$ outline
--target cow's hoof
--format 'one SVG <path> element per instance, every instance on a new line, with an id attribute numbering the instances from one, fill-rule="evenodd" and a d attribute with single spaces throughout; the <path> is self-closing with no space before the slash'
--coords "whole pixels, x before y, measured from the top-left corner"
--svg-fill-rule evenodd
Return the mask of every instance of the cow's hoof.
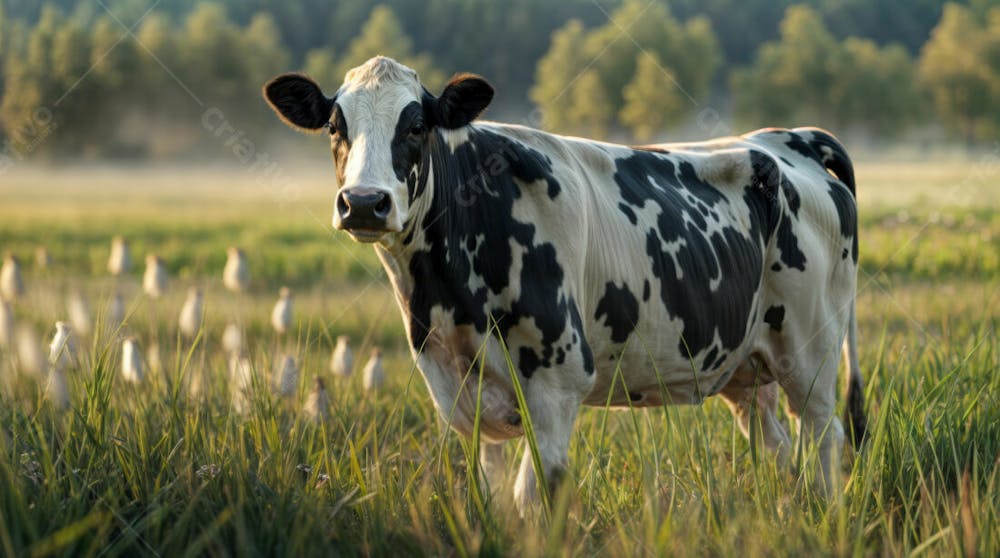
<path id="1" fill-rule="evenodd" d="M 554 501 L 563 483 L 567 480 L 567 476 L 565 468 L 561 466 L 552 467 L 552 470 L 547 473 L 546 478 L 550 498 L 550 502 Z"/>

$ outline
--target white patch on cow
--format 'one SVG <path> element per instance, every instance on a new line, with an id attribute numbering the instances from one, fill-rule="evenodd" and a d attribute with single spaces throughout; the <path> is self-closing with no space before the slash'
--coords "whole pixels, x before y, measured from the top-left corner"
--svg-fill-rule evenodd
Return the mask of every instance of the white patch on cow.
<path id="1" fill-rule="evenodd" d="M 511 248 L 511 255 L 512 261 L 510 270 L 508 276 L 508 284 L 504 291 L 498 294 L 500 297 L 515 300 L 520 298 L 522 290 L 521 279 L 523 268 L 523 258 L 527 251 L 526 247 L 520 244 L 515 239 L 510 239 L 509 244 Z"/>
<path id="2" fill-rule="evenodd" d="M 469 134 L 469 127 L 461 127 L 463 128 L 451 129 L 440 129 L 439 131 L 446 144 L 449 148 L 451 153 L 454 154 L 455 150 L 468 142 Z"/>
<path id="3" fill-rule="evenodd" d="M 822 154 L 822 163 L 828 163 L 834 159 L 834 153 L 831 147 L 827 145 L 819 145 L 820 150 Z"/>

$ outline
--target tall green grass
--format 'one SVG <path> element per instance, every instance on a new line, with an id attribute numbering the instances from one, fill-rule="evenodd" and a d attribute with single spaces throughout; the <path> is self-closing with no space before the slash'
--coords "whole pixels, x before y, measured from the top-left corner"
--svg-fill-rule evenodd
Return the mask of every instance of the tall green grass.
<path id="1" fill-rule="evenodd" d="M 896 208 L 883 200 L 862 209 L 862 266 L 858 307 L 870 432 L 861 454 L 846 451 L 840 467 L 841 489 L 827 500 L 814 494 L 798 471 L 781 468 L 743 438 L 723 402 L 713 399 L 698 407 L 581 411 L 572 442 L 566 486 L 548 504 L 546 517 L 521 520 L 511 503 L 510 482 L 494 497 L 478 478 L 478 447 L 442 428 L 403 341 L 403 329 L 377 263 L 367 250 L 345 244 L 298 209 L 323 206 L 322 195 L 286 212 L 250 198 L 245 213 L 229 208 L 213 223 L 208 195 L 174 202 L 187 218 L 156 210 L 155 196 L 116 206 L 93 201 L 94 219 L 71 217 L 77 204 L 87 214 L 86 195 L 58 211 L 47 207 L 40 194 L 14 190 L 11 205 L 0 207 L 0 247 L 23 255 L 29 296 L 15 305 L 17 321 L 45 334 L 65 313 L 65 294 L 73 284 L 88 294 L 95 315 L 113 289 L 123 291 L 131 314 L 126 327 L 144 346 L 159 342 L 166 368 L 140 387 L 126 385 L 119 376 L 120 342 L 112 332 L 81 340 L 82 367 L 69 373 L 72 406 L 60 411 L 45 399 L 41 379 L 15 374 L 11 352 L 0 348 L 0 552 L 10 556 L 247 555 L 671 555 L 752 556 L 795 555 L 992 556 L 1000 554 L 1000 342 L 997 331 L 1000 278 L 994 266 L 1000 229 L 993 200 L 978 210 L 923 201 Z M 108 243 L 113 234 L 129 236 L 137 261 L 147 249 L 159 252 L 172 266 L 171 294 L 155 305 L 138 290 L 138 270 L 120 284 L 102 278 Z M 258 388 L 246 415 L 234 414 L 219 337 L 226 322 L 237 317 L 244 321 Z M 387 347 L 388 384 L 377 394 L 364 394 L 358 377 L 337 380 L 326 371 L 334 339 L 345 332 L 354 340 L 356 360 L 363 361 L 371 344 Z M 253 291 L 239 301 L 220 287 L 226 245 L 252 246 Z M 176 334 L 176 315 L 187 284 L 206 286 L 206 322 L 197 344 L 179 341 Z M 303 381 L 293 401 L 278 400 L 266 387 L 275 358 L 286 351 L 299 356 Z M 296 334 L 279 342 L 266 324 L 278 285 L 296 285 Z M 304 417 L 302 406 L 315 375 L 325 378 L 331 399 L 331 418 L 319 424 Z M 54 254 L 56 268 L 33 270 L 30 253 L 41 243 Z M 527 441 L 509 442 L 505 457 L 513 474 Z M 208 379 L 201 396 L 192 397 L 183 383 L 196 374 Z"/>

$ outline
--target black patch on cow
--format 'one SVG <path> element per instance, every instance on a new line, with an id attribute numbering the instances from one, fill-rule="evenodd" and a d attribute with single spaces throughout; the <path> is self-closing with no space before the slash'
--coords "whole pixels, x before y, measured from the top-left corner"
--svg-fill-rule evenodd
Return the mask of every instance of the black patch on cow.
<path id="1" fill-rule="evenodd" d="M 391 144 L 392 163 L 395 176 L 401 182 L 406 182 L 408 190 L 408 197 L 411 202 L 422 193 L 423 189 L 426 185 L 428 165 L 426 164 L 428 132 L 424 117 L 424 110 L 421 103 L 414 101 L 403 108 L 399 114 Z"/>
<path id="2" fill-rule="evenodd" d="M 836 208 L 839 219 L 841 234 L 844 238 L 848 238 L 852 240 L 852 260 L 857 264 L 858 258 L 857 211 L 854 199 L 848 190 L 839 183 L 834 181 L 828 181 L 828 192 Z"/>
<path id="3" fill-rule="evenodd" d="M 330 127 L 331 134 L 336 134 L 349 141 L 349 130 L 347 122 L 339 104 L 335 104 L 333 110 L 330 120 L 331 124 L 331 129 Z"/>
<path id="4" fill-rule="evenodd" d="M 555 246 L 536 237 L 535 224 L 517 221 L 512 215 L 513 202 L 525 195 L 559 195 L 560 187 L 552 173 L 550 160 L 544 155 L 512 139 L 490 131 L 471 128 L 467 140 L 452 151 L 437 130 L 430 131 L 426 144 L 428 166 L 433 168 L 431 200 L 426 210 L 410 218 L 420 220 L 414 224 L 427 246 L 413 252 L 408 269 L 413 279 L 413 291 L 409 301 L 410 343 L 419 351 L 429 335 L 431 310 L 436 307 L 451 315 L 456 325 L 470 325 L 481 335 L 489 331 L 491 316 L 498 326 L 494 334 L 510 340 L 510 330 L 526 319 L 532 319 L 541 337 L 511 351 L 517 356 L 517 367 L 527 379 L 539 367 L 550 367 L 566 360 L 568 352 L 560 346 L 560 337 L 572 330 L 572 349 L 580 353 L 586 372 L 593 373 L 593 356 L 582 335 L 583 327 L 575 302 L 562 291 L 564 272 L 557 259 Z M 515 255 L 511 243 L 520 245 L 520 297 L 512 300 L 506 292 Z M 542 192 L 534 192 L 537 181 L 548 185 Z M 476 276 L 484 285 L 472 288 Z"/>
<path id="5" fill-rule="evenodd" d="M 764 316 L 763 321 L 769 325 L 771 329 L 777 332 L 781 332 L 785 311 L 783 304 L 769 307 Z"/>
<path id="6" fill-rule="evenodd" d="M 753 170 L 753 176 L 754 186 L 759 186 L 768 195 L 772 197 L 776 196 L 778 188 L 782 180 L 783 175 L 774 159 L 763 152 L 752 150 L 750 152 L 751 165 Z"/>
<path id="7" fill-rule="evenodd" d="M 719 211 L 730 202 L 715 187 L 701 179 L 690 162 L 674 159 L 652 151 L 636 151 L 632 156 L 617 161 L 614 178 L 623 200 L 631 206 L 640 207 L 650 202 L 660 208 L 658 221 L 646 231 L 646 251 L 650 259 L 652 273 L 660 280 L 660 298 L 670 315 L 683 323 L 682 338 L 678 340 L 679 351 L 690 356 L 699 353 L 710 345 L 717 333 L 724 349 L 735 349 L 744 339 L 752 302 L 760 282 L 763 265 L 763 245 L 767 242 L 768 226 L 777 207 L 776 200 L 769 198 L 763 188 L 748 184 L 743 198 L 751 210 L 751 228 L 744 231 L 731 224 L 710 235 L 700 230 L 698 216 L 704 221 L 696 205 L 700 200 L 718 220 Z M 663 244 L 682 241 L 676 255 L 664 249 Z M 714 290 L 709 287 L 713 280 L 720 282 Z"/>
<path id="8" fill-rule="evenodd" d="M 789 138 L 785 143 L 788 147 L 814 162 L 822 169 L 831 171 L 847 188 L 853 197 L 855 193 L 855 181 L 853 165 L 843 146 L 831 135 L 821 130 L 812 130 L 808 132 L 810 138 L 807 142 L 805 134 L 788 131 Z"/>
<path id="9" fill-rule="evenodd" d="M 628 219 L 633 226 L 637 224 L 638 221 L 637 216 L 630 206 L 623 203 L 619 203 L 618 206 L 621 212 L 625 214 Z"/>
<path id="10" fill-rule="evenodd" d="M 801 200 L 798 192 L 790 181 L 784 176 L 782 176 L 780 185 L 789 209 L 793 215 L 797 216 L 801 204 Z"/>
<path id="11" fill-rule="evenodd" d="M 849 255 L 849 250 L 846 248 L 844 248 L 842 252 L 842 259 L 847 259 L 847 258 Z"/>
<path id="12" fill-rule="evenodd" d="M 526 378 L 530 378 L 534 371 L 538 369 L 542 364 L 542 363 L 536 351 L 528 347 L 520 347 L 518 365 L 522 373 Z"/>
<path id="13" fill-rule="evenodd" d="M 812 140 L 810 144 L 824 167 L 832 172 L 848 189 L 853 197 L 855 193 L 855 181 L 853 165 L 844 147 L 836 138 L 822 130 L 812 130 Z"/>
<path id="14" fill-rule="evenodd" d="M 555 364 L 560 365 L 565 362 L 566 354 L 567 354 L 566 350 L 559 346 L 556 350 Z"/>
<path id="15" fill-rule="evenodd" d="M 778 164 L 771 156 L 759 151 L 751 150 L 751 161 L 754 173 L 754 179 L 756 184 L 760 185 L 768 196 L 776 196 L 779 187 L 785 198 L 788 207 L 792 214 L 797 216 L 801 203 L 800 196 L 791 181 L 782 173 Z M 787 159 L 781 158 L 781 160 L 787 163 Z"/>
<path id="16" fill-rule="evenodd" d="M 588 375 L 593 374 L 595 370 L 594 365 L 594 358 L 590 346 L 586 343 L 581 343 L 581 355 L 583 360 L 584 370 Z M 574 301 L 571 301 L 570 308 L 570 318 L 574 332 L 583 332 L 583 323 L 577 307 Z"/>
<path id="17" fill-rule="evenodd" d="M 349 133 L 347 123 L 339 104 L 335 104 L 333 110 L 330 121 L 331 147 L 335 167 L 335 171 L 339 184 L 343 185 L 345 181 L 346 165 L 351 143 L 350 145 Z"/>
<path id="18" fill-rule="evenodd" d="M 785 143 L 786 146 L 802 155 L 804 157 L 814 161 L 822 165 L 816 152 L 808 142 L 806 142 L 802 136 L 793 132 L 788 132 L 790 137 Z"/>
<path id="19" fill-rule="evenodd" d="M 651 289 L 649 279 L 645 279 L 643 287 L 643 293 L 642 297 L 644 302 L 649 300 Z"/>
<path id="20" fill-rule="evenodd" d="M 713 345 L 706 355 L 702 364 L 701 371 L 704 372 L 710 369 L 713 364 L 714 363 L 718 353 L 718 347 Z"/>
<path id="21" fill-rule="evenodd" d="M 712 367 L 712 370 L 716 370 L 722 366 L 729 354 L 725 352 L 721 352 L 718 358 Z"/>
<path id="22" fill-rule="evenodd" d="M 781 262 L 790 268 L 795 268 L 804 271 L 806 260 L 805 254 L 799 249 L 797 237 L 794 232 L 791 219 L 789 215 L 783 215 L 778 228 L 777 235 L 777 245 L 779 249 Z"/>
<path id="23" fill-rule="evenodd" d="M 773 271 L 778 272 L 782 270 L 780 263 L 776 262 L 772 264 L 771 269 Z"/>
<path id="24" fill-rule="evenodd" d="M 644 397 L 642 393 L 633 392 L 629 391 L 628 394 L 629 400 L 634 403 L 641 401 Z"/>
<path id="25" fill-rule="evenodd" d="M 624 343 L 638 322 L 639 304 L 626 284 L 619 288 L 612 282 L 607 282 L 604 295 L 598 302 L 593 319 L 600 321 L 602 317 L 606 317 L 604 324 L 611 329 L 611 341 L 617 343 Z"/>
<path id="26" fill-rule="evenodd" d="M 794 164 L 791 161 L 784 157 L 779 156 L 779 158 L 782 162 L 790 167 L 794 168 Z"/>

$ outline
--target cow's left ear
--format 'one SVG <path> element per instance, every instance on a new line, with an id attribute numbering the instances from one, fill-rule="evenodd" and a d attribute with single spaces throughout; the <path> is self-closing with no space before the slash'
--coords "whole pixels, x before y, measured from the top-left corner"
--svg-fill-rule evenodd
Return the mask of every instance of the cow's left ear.
<path id="1" fill-rule="evenodd" d="M 263 94 L 268 103 L 287 125 L 302 131 L 315 132 L 328 124 L 334 105 L 334 100 L 326 97 L 315 82 L 304 74 L 289 73 L 278 76 L 264 85 Z"/>
<path id="2" fill-rule="evenodd" d="M 493 87 L 483 78 L 477 75 L 465 73 L 456 75 L 449 81 L 441 95 L 436 100 L 435 123 L 439 126 L 449 129 L 459 128 L 467 125 L 474 120 L 485 110 L 492 100 L 494 93 Z"/>

